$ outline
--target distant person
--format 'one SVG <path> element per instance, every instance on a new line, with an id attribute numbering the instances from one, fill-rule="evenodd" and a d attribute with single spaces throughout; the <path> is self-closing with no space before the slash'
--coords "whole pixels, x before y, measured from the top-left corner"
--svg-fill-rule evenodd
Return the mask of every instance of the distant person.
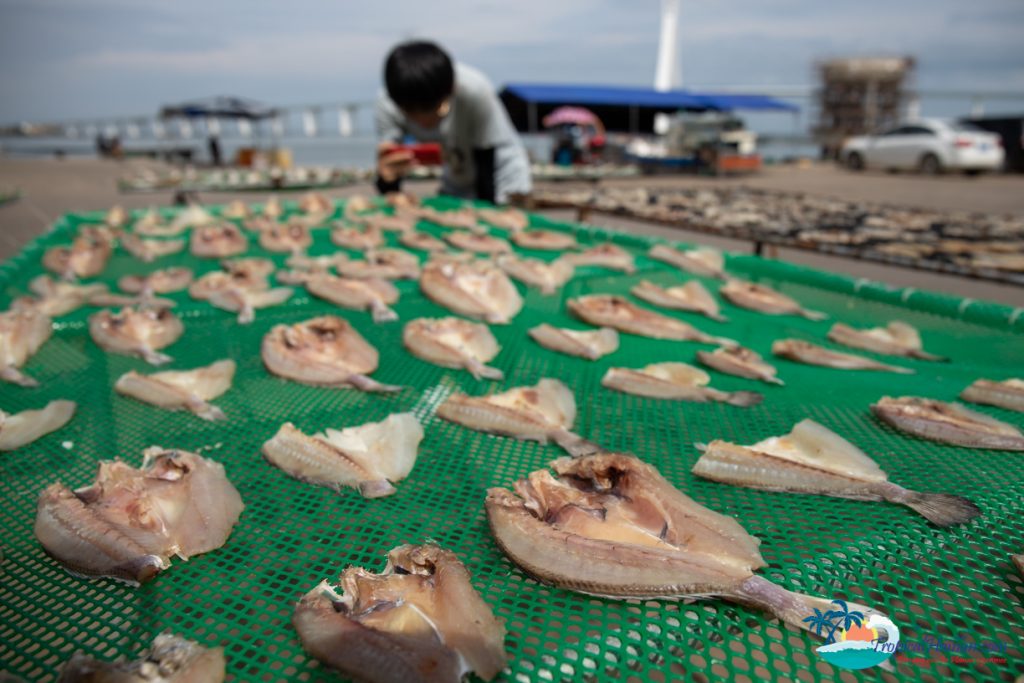
<path id="1" fill-rule="evenodd" d="M 214 135 L 210 135 L 208 139 L 208 147 L 211 164 L 216 167 L 220 167 L 222 164 L 222 154 L 218 136 Z"/>
<path id="2" fill-rule="evenodd" d="M 386 59 L 384 71 L 386 94 L 382 94 L 377 104 L 376 123 L 378 138 L 377 189 L 383 193 L 397 191 L 414 160 L 411 151 L 395 148 L 408 140 L 440 143 L 443 157 L 442 194 L 501 203 L 529 193 L 531 189 L 530 169 L 526 151 L 492 85 L 482 73 L 468 66 L 453 62 L 447 53 L 433 42 L 415 41 L 397 45 Z"/>

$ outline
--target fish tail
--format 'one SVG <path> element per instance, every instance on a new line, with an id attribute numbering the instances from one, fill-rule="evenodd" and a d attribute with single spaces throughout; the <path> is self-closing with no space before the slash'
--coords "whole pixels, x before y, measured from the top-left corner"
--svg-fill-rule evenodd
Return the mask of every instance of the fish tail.
<path id="1" fill-rule="evenodd" d="M 558 445 L 573 457 L 581 457 L 601 453 L 608 453 L 607 449 L 572 432 L 563 429 L 559 429 L 548 436 Z"/>
<path id="2" fill-rule="evenodd" d="M 800 314 L 808 320 L 817 321 L 823 320 L 829 318 L 828 314 L 822 312 L 804 309 L 801 309 Z"/>
<path id="3" fill-rule="evenodd" d="M 914 491 L 906 491 L 905 495 L 895 501 L 907 506 L 920 514 L 937 526 L 945 527 L 966 523 L 982 514 L 980 508 L 973 502 L 963 497 L 950 494 L 938 493 L 925 493 Z"/>
<path id="4" fill-rule="evenodd" d="M 17 368 L 13 366 L 8 366 L 0 370 L 0 380 L 12 383 L 24 387 L 34 387 L 39 386 L 38 381 L 22 372 Z"/>
<path id="5" fill-rule="evenodd" d="M 879 370 L 883 370 L 891 372 L 898 374 L 915 374 L 915 370 L 908 368 L 904 367 L 885 364 L 880 364 Z"/>
<path id="6" fill-rule="evenodd" d="M 740 407 L 750 407 L 761 403 L 765 397 L 762 394 L 750 391 L 735 391 L 727 394 L 724 402 L 730 405 Z"/>
<path id="7" fill-rule="evenodd" d="M 238 324 L 242 324 L 243 325 L 252 323 L 255 318 L 255 311 L 253 306 L 249 302 L 244 302 L 239 311 L 237 319 Z"/>
<path id="8" fill-rule="evenodd" d="M 498 368 L 482 364 L 477 361 L 472 361 L 468 368 L 476 379 L 504 380 L 504 372 Z"/>
<path id="9" fill-rule="evenodd" d="M 406 387 L 395 385 L 391 385 L 383 384 L 365 375 L 353 374 L 348 377 L 346 381 L 353 386 L 361 390 L 369 392 L 388 393 L 403 391 Z"/>
<path id="10" fill-rule="evenodd" d="M 151 349 L 143 349 L 141 353 L 144 360 L 152 365 L 163 365 L 173 360 L 171 356 L 161 353 Z"/>
<path id="11" fill-rule="evenodd" d="M 774 376 L 767 375 L 762 378 L 765 382 L 781 386 L 785 385 L 784 381 Z"/>
<path id="12" fill-rule="evenodd" d="M 949 358 L 925 352 L 925 351 L 916 349 L 909 352 L 910 356 L 916 359 L 935 362 L 949 362 Z"/>
<path id="13" fill-rule="evenodd" d="M 375 480 L 360 481 L 358 485 L 358 489 L 361 495 L 366 498 L 375 498 L 393 495 L 397 490 L 392 484 L 385 479 Z"/>
<path id="14" fill-rule="evenodd" d="M 394 321 L 398 319 L 397 313 L 386 305 L 378 302 L 375 302 L 371 307 L 371 312 L 372 318 L 375 323 L 378 323 Z"/>
<path id="15" fill-rule="evenodd" d="M 226 420 L 226 415 L 221 409 L 197 397 L 193 397 L 187 404 L 189 411 L 202 419 L 210 421 Z"/>

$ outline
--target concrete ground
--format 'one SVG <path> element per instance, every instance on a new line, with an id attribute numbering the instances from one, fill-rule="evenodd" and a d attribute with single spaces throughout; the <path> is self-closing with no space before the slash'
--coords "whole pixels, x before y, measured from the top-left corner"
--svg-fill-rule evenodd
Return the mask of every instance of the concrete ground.
<path id="1" fill-rule="evenodd" d="M 760 175 L 735 178 L 658 177 L 613 181 L 608 184 L 641 184 L 646 187 L 665 186 L 688 187 L 737 185 L 826 196 L 842 199 L 941 209 L 1024 215 L 1024 176 L 987 176 L 976 178 L 945 176 L 936 178 L 878 173 L 854 173 L 828 165 L 812 164 L 767 167 Z M 82 159 L 21 159 L 0 157 L 0 187 L 19 187 L 22 198 L 0 209 L 0 260 L 8 258 L 65 212 L 106 209 L 118 202 L 129 209 L 170 204 L 174 192 L 168 191 L 140 194 L 119 194 L 116 179 L 155 162 Z M 914 270 L 797 250 L 779 249 L 778 258 L 852 276 L 1018 306 L 1024 306 L 1024 288 Z M 751 244 L 626 219 L 596 216 L 589 222 L 640 234 L 657 235 L 739 251 L 750 251 Z M 203 193 L 200 200 L 210 203 L 223 203 L 237 198 L 247 201 L 262 201 L 265 197 L 258 193 Z M 338 197 L 374 192 L 368 184 L 327 191 L 327 196 Z M 421 194 L 433 193 L 436 183 L 417 183 L 409 188 Z M 551 211 L 551 216 L 571 220 L 575 212 Z M 285 198 L 302 193 L 281 193 Z"/>

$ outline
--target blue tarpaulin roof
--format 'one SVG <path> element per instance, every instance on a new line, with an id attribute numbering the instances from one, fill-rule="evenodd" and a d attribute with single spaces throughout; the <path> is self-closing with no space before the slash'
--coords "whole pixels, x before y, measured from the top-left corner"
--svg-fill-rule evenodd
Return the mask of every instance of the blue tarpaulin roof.
<path id="1" fill-rule="evenodd" d="M 662 109 L 710 109 L 725 110 L 740 109 L 796 111 L 799 107 L 768 96 L 752 94 L 703 93 L 685 90 L 659 91 L 648 88 L 612 86 L 536 84 L 511 84 L 506 86 L 503 92 L 529 102 L 548 104 L 570 104 L 586 106 L 631 106 Z"/>

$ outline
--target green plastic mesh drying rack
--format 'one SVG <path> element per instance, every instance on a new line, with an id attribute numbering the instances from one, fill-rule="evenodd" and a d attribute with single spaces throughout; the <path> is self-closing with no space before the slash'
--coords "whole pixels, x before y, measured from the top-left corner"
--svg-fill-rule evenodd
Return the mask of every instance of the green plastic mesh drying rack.
<path id="1" fill-rule="evenodd" d="M 501 681 L 1011 680 L 1024 670 L 1024 584 L 1009 557 L 1024 550 L 1024 454 L 950 447 L 911 438 L 875 421 L 867 407 L 882 395 L 918 395 L 951 401 L 973 379 L 1024 375 L 1024 317 L 1007 307 L 859 281 L 751 256 L 729 255 L 726 268 L 737 276 L 768 284 L 833 318 L 823 322 L 762 315 L 724 304 L 728 324 L 674 312 L 715 335 L 728 336 L 770 358 L 771 341 L 785 336 L 821 341 L 833 319 L 866 326 L 901 318 L 921 330 L 927 350 L 953 359 L 947 363 L 896 360 L 918 371 L 913 375 L 829 370 L 774 359 L 786 387 L 775 387 L 712 372 L 716 388 L 762 390 L 767 400 L 750 409 L 639 398 L 601 388 L 606 368 L 672 360 L 692 363 L 699 345 L 623 335 L 620 350 L 594 363 L 540 349 L 525 332 L 539 322 L 578 327 L 566 312 L 565 300 L 587 293 L 623 293 L 644 277 L 662 285 L 683 281 L 681 273 L 644 255 L 653 240 L 531 216 L 532 225 L 573 232 L 583 247 L 611 240 L 636 254 L 638 271 L 632 276 L 587 266 L 553 297 L 523 289 L 527 304 L 511 325 L 491 327 L 503 348 L 493 364 L 506 372 L 504 383 L 493 383 L 416 360 L 401 348 L 402 321 L 448 313 L 420 295 L 415 282 L 400 282 L 399 323 L 373 324 L 368 313 L 343 311 L 298 292 L 288 304 L 258 311 L 254 324 L 238 326 L 233 315 L 175 293 L 187 334 L 165 351 L 175 358 L 170 368 L 190 368 L 228 357 L 239 363 L 233 388 L 216 401 L 230 419 L 210 424 L 188 414 L 163 411 L 112 393 L 113 381 L 127 370 L 151 370 L 140 360 L 102 352 L 88 337 L 85 308 L 56 320 L 54 335 L 24 368 L 41 387 L 0 386 L 0 408 L 13 413 L 60 398 L 78 401 L 78 413 L 66 427 L 20 450 L 0 455 L 0 670 L 28 680 L 52 680 L 76 650 L 101 658 L 133 657 L 162 630 L 224 648 L 231 681 L 330 681 L 340 677 L 304 654 L 289 620 L 299 596 L 351 564 L 379 572 L 390 547 L 431 540 L 455 551 L 471 572 L 475 586 L 507 626 L 510 661 Z M 499 551 L 489 534 L 482 504 L 487 487 L 509 484 L 562 454 L 557 448 L 486 435 L 435 419 L 435 408 L 453 390 L 476 394 L 535 382 L 542 377 L 556 377 L 571 386 L 580 408 L 575 430 L 606 447 L 628 451 L 655 465 L 669 480 L 709 508 L 735 516 L 762 544 L 768 566 L 760 574 L 792 590 L 868 604 L 886 613 L 900 626 L 904 641 L 973 644 L 983 650 L 909 652 L 889 660 L 893 669 L 839 670 L 814 652 L 820 641 L 754 610 L 716 600 L 693 602 L 603 600 L 543 585 L 527 577 Z M 142 587 L 73 578 L 45 554 L 32 533 L 37 494 L 55 479 L 77 488 L 93 481 L 98 460 L 119 457 L 136 466 L 150 444 L 199 451 L 223 463 L 247 506 L 225 547 L 174 566 Z M 913 489 L 955 492 L 972 498 L 984 511 L 980 518 L 961 528 L 940 531 L 903 506 L 749 490 L 700 480 L 690 474 L 698 443 L 720 438 L 743 444 L 781 433 L 806 416 L 825 424 L 870 453 L 896 482 Z M 259 447 L 288 419 L 307 432 L 374 421 L 398 411 L 414 411 L 427 432 L 416 466 L 392 497 L 370 500 L 300 483 L 263 461 Z M 304 386 L 268 375 L 259 358 L 260 339 L 272 326 L 328 313 L 343 315 L 382 353 L 376 380 L 412 387 L 394 396 Z M 68 243 L 80 224 L 103 220 L 100 214 L 68 215 L 0 268 L 0 308 L 26 292 L 47 247 Z M 124 274 L 183 264 L 202 274 L 218 264 L 182 253 L 146 265 L 118 249 L 100 280 L 112 286 Z M 982 407 L 983 412 L 1020 426 L 1022 414 Z M 334 251 L 322 229 L 309 253 Z M 252 244 L 248 253 L 284 261 Z M 423 222 L 419 228 L 440 235 L 444 230 Z M 454 202 L 438 199 L 432 205 L 450 209 Z"/>

